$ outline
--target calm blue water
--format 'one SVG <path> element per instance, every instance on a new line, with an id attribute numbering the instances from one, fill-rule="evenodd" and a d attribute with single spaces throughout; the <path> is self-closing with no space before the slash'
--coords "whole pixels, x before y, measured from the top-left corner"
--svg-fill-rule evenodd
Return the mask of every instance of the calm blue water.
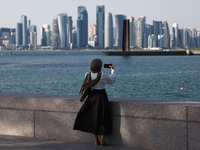
<path id="1" fill-rule="evenodd" d="M 89 68 L 90 61 L 95 58 L 99 58 L 102 59 L 103 63 L 113 63 L 117 76 L 116 84 L 105 86 L 109 97 L 124 97 L 135 98 L 154 99 L 169 100 L 192 101 L 200 101 L 200 56 L 108 56 L 99 51 L 14 51 L 12 57 L 10 52 L 4 51 L 0 53 L 0 92 L 31 93 L 62 95 L 79 95 L 78 91 L 83 81 L 85 73 L 90 71 Z M 102 72 L 109 74 L 111 70 L 102 68 Z M 182 86 L 185 90 L 180 90 Z"/>

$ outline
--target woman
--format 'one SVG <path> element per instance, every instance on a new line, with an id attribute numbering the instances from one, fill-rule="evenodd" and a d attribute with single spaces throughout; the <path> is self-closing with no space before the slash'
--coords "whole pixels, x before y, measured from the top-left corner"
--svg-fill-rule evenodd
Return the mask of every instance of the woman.
<path id="1" fill-rule="evenodd" d="M 111 134 L 112 130 L 111 119 L 107 94 L 105 90 L 105 84 L 109 84 L 110 85 L 114 83 L 116 79 L 115 78 L 114 68 L 112 64 L 110 64 L 111 74 L 110 76 L 101 72 L 102 65 L 102 61 L 99 59 L 93 59 L 90 64 L 90 68 L 91 72 L 90 73 L 86 73 L 84 82 L 83 83 L 79 92 L 80 93 L 82 94 L 80 102 L 81 101 L 83 101 L 87 95 L 89 95 L 88 96 L 85 102 L 78 113 L 77 117 L 76 118 L 73 130 L 79 130 L 84 132 L 88 132 L 94 134 L 95 140 L 95 145 L 99 145 L 106 146 L 107 144 L 105 141 L 105 135 L 110 134 Z M 101 135 L 101 143 L 99 140 L 98 135 Z"/>

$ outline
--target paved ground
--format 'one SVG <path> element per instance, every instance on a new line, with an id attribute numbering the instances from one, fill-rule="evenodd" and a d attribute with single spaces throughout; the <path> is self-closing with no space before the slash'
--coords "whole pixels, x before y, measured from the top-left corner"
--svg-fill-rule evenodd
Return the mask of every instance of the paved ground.
<path id="1" fill-rule="evenodd" d="M 104 147 L 100 146 L 96 146 L 92 144 L 79 143 L 64 141 L 53 139 L 35 138 L 26 137 L 14 136 L 10 136 L 0 135 L 0 150 L 103 150 L 140 150 L 138 149 L 129 148 L 125 147 L 113 146 L 112 145 Z"/>

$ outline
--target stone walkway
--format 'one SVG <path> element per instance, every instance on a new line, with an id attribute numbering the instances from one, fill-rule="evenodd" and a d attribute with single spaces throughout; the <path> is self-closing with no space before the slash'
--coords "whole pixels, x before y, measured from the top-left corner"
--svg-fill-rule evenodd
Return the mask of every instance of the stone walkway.
<path id="1" fill-rule="evenodd" d="M 36 138 L 26 137 L 14 136 L 10 136 L 0 135 L 0 150 L 80 150 L 103 150 L 142 150 L 140 149 L 136 149 L 124 147 L 116 146 L 112 146 L 112 145 L 104 147 L 100 146 L 96 146 L 92 144 L 79 143 L 66 141 L 59 140 L 53 139 Z"/>

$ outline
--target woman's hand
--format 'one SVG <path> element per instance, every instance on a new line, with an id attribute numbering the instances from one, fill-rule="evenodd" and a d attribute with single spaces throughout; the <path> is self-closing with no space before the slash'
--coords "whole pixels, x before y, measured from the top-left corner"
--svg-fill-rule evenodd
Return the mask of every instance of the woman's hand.
<path id="1" fill-rule="evenodd" d="M 114 70 L 114 68 L 112 64 L 110 62 L 109 69 Z"/>

